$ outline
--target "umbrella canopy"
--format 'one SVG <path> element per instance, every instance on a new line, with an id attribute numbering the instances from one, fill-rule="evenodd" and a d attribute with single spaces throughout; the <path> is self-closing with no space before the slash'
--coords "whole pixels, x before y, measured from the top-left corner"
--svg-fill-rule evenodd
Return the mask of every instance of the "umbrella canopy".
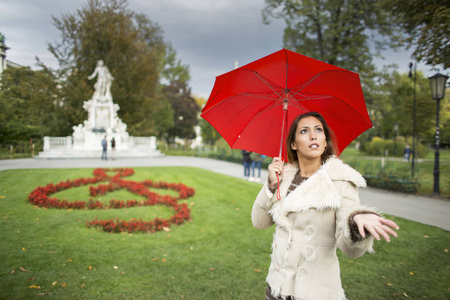
<path id="1" fill-rule="evenodd" d="M 308 57 L 288 50 L 283 49 L 272 54 L 217 77 L 213 89 L 201 115 L 206 120 L 217 130 L 232 148 L 252 151 L 272 157 L 281 156 L 286 159 L 285 136 L 292 121 L 300 114 L 311 111 L 315 111 L 322 114 L 330 127 L 334 131 L 339 152 L 343 151 L 351 142 L 363 132 L 373 126 L 368 115 L 358 74 Z"/>

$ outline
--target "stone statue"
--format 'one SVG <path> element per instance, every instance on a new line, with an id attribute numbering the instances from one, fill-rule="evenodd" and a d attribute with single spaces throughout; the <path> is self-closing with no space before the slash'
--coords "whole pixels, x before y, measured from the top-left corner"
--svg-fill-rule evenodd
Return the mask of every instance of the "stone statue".
<path id="1" fill-rule="evenodd" d="M 112 82 L 114 78 L 111 74 L 106 66 L 104 66 L 104 62 L 101 60 L 99 60 L 96 67 L 94 71 L 88 78 L 90 80 L 97 76 L 97 81 L 94 86 L 95 90 L 93 97 L 104 98 L 104 97 L 111 98 L 111 92 L 110 90 Z"/>

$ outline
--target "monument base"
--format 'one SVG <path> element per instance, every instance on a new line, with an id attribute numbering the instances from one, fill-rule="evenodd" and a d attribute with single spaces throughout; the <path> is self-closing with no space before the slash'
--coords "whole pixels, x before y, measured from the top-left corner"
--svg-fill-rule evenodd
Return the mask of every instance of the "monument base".
<path id="1" fill-rule="evenodd" d="M 102 150 L 68 150 L 62 149 L 58 151 L 53 151 L 39 152 L 39 154 L 33 158 L 40 159 L 52 159 L 75 158 L 96 158 L 100 159 L 102 155 Z M 120 159 L 120 158 L 137 157 L 161 157 L 165 155 L 158 150 L 152 150 L 146 151 L 144 150 L 135 149 L 131 150 L 117 150 L 113 151 L 111 150 L 107 151 L 107 159 L 115 158 Z"/>
<path id="2" fill-rule="evenodd" d="M 87 135 L 88 138 L 81 140 L 74 139 L 70 136 L 66 137 L 44 137 L 44 151 L 40 152 L 35 158 L 41 159 L 68 158 L 101 158 L 102 152 L 101 139 L 103 138 L 103 134 L 98 134 L 94 135 Z M 125 158 L 126 157 L 158 157 L 163 155 L 160 151 L 156 149 L 156 137 L 137 137 L 127 136 L 127 141 L 121 140 L 120 136 L 115 136 L 117 142 L 114 152 L 111 147 L 110 141 L 108 140 L 107 157 Z"/>
<path id="3" fill-rule="evenodd" d="M 53 159 L 76 158 L 101 158 L 102 150 L 84 150 L 62 149 L 57 150 L 41 152 L 33 158 L 38 159 Z M 165 155 L 158 150 L 131 149 L 123 150 L 117 150 L 113 151 L 109 149 L 107 152 L 107 159 L 115 158 L 119 159 L 121 158 L 140 157 L 144 158 L 153 157 L 161 157 Z"/>

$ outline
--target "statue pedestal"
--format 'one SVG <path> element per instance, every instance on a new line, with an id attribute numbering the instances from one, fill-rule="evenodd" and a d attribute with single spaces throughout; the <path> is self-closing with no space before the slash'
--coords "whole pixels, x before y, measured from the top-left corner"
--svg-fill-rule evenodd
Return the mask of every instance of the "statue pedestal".
<path id="1" fill-rule="evenodd" d="M 69 158 L 93 158 L 97 157 L 100 159 L 102 152 L 101 140 L 105 136 L 101 134 L 96 136 L 92 135 L 89 138 L 86 143 L 74 143 L 73 137 L 44 137 L 44 151 L 39 153 L 39 155 L 35 158 L 42 159 Z M 139 157 L 160 157 L 165 155 L 156 149 L 156 137 L 134 137 L 130 136 L 125 144 L 122 140 L 120 149 L 117 146 L 117 138 L 116 141 L 116 148 L 114 152 L 114 158 Z M 112 150 L 110 142 L 108 141 L 107 157 L 112 157 Z M 92 147 L 91 145 L 97 145 Z"/>

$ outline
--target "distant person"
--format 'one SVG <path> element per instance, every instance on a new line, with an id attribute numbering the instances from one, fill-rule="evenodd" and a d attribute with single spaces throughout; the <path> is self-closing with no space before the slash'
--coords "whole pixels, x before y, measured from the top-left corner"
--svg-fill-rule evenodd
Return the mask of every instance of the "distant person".
<path id="1" fill-rule="evenodd" d="M 409 145 L 406 145 L 406 147 L 404 151 L 404 156 L 405 160 L 409 162 L 411 157 L 412 151 Z"/>
<path id="2" fill-rule="evenodd" d="M 111 157 L 114 161 L 115 157 L 115 149 L 116 143 L 114 137 L 113 137 L 111 141 Z"/>
<path id="3" fill-rule="evenodd" d="M 250 170 L 252 162 L 251 158 L 250 156 L 251 152 L 244 150 L 242 150 L 242 160 L 244 168 L 244 177 L 247 181 L 250 177 Z"/>
<path id="4" fill-rule="evenodd" d="M 105 136 L 101 143 L 103 149 L 102 152 L 102 160 L 107 160 L 107 141 L 106 136 Z"/>
<path id="5" fill-rule="evenodd" d="M 251 166 L 252 172 L 252 176 L 249 181 L 253 181 L 260 182 L 261 174 L 261 168 L 262 162 L 266 156 L 258 153 L 253 153 L 252 156 L 252 168 Z M 255 173 L 255 168 L 257 168 L 258 172 L 258 176 L 256 178 Z"/>

